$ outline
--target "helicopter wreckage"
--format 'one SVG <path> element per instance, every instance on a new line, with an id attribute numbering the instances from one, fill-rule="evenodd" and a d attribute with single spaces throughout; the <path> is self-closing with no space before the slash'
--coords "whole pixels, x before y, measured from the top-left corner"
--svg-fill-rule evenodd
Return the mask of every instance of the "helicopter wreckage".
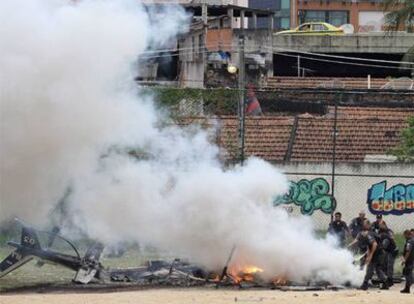
<path id="1" fill-rule="evenodd" d="M 49 236 L 46 248 L 42 248 L 37 231 L 33 228 L 23 225 L 21 233 L 20 243 L 9 241 L 8 245 L 15 248 L 4 260 L 0 262 L 0 278 L 12 272 L 32 260 L 37 259 L 38 261 L 36 265 L 40 267 L 47 263 L 61 266 L 72 270 L 76 273 L 72 281 L 79 284 L 87 284 L 93 281 L 102 283 L 115 282 L 134 282 L 143 284 L 147 282 L 171 280 L 171 282 L 184 280 L 198 282 L 207 280 L 206 272 L 200 267 L 175 259 L 171 262 L 159 260 L 150 260 L 145 265 L 134 268 L 105 268 L 100 261 L 104 246 L 98 242 L 91 245 L 82 257 L 73 243 L 59 235 L 57 229 L 52 232 L 46 232 Z M 51 249 L 52 245 L 56 239 L 62 240 L 72 248 L 74 254 L 62 253 Z"/>
<path id="2" fill-rule="evenodd" d="M 37 259 L 37 266 L 42 267 L 46 262 L 73 270 L 75 274 L 73 283 L 85 285 L 91 283 L 106 284 L 133 284 L 145 286 L 235 286 L 240 288 L 257 287 L 286 290 L 316 290 L 345 288 L 341 286 L 332 286 L 327 282 L 311 283 L 295 283 L 282 276 L 278 276 L 269 281 L 263 280 L 259 274 L 264 271 L 257 267 L 247 267 L 243 269 L 237 269 L 231 267 L 233 255 L 237 247 L 233 247 L 222 271 L 218 273 L 206 270 L 200 266 L 175 259 L 171 261 L 163 260 L 149 260 L 144 265 L 132 268 L 112 268 L 104 267 L 100 261 L 104 246 L 99 243 L 93 243 L 82 257 L 74 244 L 60 235 L 58 229 L 48 232 L 47 244 L 42 248 L 38 235 L 38 230 L 22 224 L 20 243 L 9 241 L 8 245 L 15 248 L 0 264 L 0 278 L 8 274 L 32 260 Z M 56 239 L 62 240 L 71 247 L 74 254 L 63 253 L 51 249 Z"/>

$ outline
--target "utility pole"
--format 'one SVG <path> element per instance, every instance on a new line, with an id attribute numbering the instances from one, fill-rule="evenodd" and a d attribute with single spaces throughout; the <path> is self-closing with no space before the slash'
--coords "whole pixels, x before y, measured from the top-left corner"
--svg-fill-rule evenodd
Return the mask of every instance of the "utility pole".
<path id="1" fill-rule="evenodd" d="M 240 151 L 240 161 L 242 166 L 244 164 L 245 154 L 245 95 L 245 38 L 243 32 L 239 38 L 239 75 L 238 79 L 239 99 L 239 107 L 238 105 L 239 113 L 239 129 Z"/>
<path id="2" fill-rule="evenodd" d="M 198 38 L 203 40 L 202 41 L 202 48 L 199 49 L 198 52 L 201 52 L 202 64 L 204 68 L 204 72 L 202 76 L 202 87 L 205 87 L 205 80 L 206 82 L 205 75 L 207 63 L 207 51 L 206 53 L 207 47 L 207 39 L 208 19 L 208 7 L 207 3 L 203 3 L 202 6 L 202 13 L 203 29 L 203 33 L 201 37 Z"/>
<path id="3" fill-rule="evenodd" d="M 331 184 L 331 191 L 333 199 L 335 199 L 335 184 L 336 164 L 336 151 L 337 139 L 338 131 L 337 126 L 338 106 L 338 95 L 335 96 L 334 116 L 333 137 L 332 161 Z M 342 93 L 343 92 L 339 93 L 339 103 L 341 103 L 342 99 Z M 334 209 L 331 214 L 331 223 L 333 220 L 333 215 Z"/>
<path id="4" fill-rule="evenodd" d="M 297 0 L 291 0 L 291 28 L 295 28 L 297 26 L 297 22 L 296 21 L 298 17 L 297 4 Z"/>

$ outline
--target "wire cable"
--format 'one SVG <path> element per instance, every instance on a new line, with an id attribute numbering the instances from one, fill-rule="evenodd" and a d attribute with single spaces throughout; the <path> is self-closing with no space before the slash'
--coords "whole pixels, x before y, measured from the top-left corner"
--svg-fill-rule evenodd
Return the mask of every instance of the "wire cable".
<path id="1" fill-rule="evenodd" d="M 312 52 L 299 50 L 295 49 L 283 48 L 273 46 L 265 45 L 261 45 L 262 48 L 274 50 L 285 52 L 289 52 L 303 54 L 312 55 L 322 57 L 343 59 L 347 59 L 359 61 L 375 62 L 395 64 L 401 64 L 414 65 L 414 62 L 385 60 L 357 57 L 336 55 Z M 198 47 L 188 47 L 169 49 L 163 49 L 157 50 L 145 51 L 140 54 L 153 54 L 169 52 L 178 52 L 187 50 L 191 51 L 195 50 L 206 49 L 205 45 Z M 216 46 L 218 48 L 227 47 L 231 47 L 236 49 L 240 46 L 238 44 L 230 43 L 221 43 Z M 259 49 L 255 51 L 261 51 Z M 172 56 L 168 54 L 164 55 Z M 213 49 L 214 47 L 209 46 Z"/>
<path id="2" fill-rule="evenodd" d="M 387 66 L 381 65 L 368 64 L 348 62 L 343 61 L 333 60 L 318 58 L 308 57 L 304 56 L 300 56 L 301 59 L 305 59 L 314 61 L 323 62 L 334 63 L 339 64 L 343 64 L 357 66 L 372 67 L 376 68 L 397 69 L 402 70 L 400 69 L 407 70 L 414 70 L 414 67 Z M 278 55 L 297 58 L 299 56 L 290 54 L 283 53 L 277 53 Z"/>
<path id="3" fill-rule="evenodd" d="M 349 59 L 359 61 L 364 61 L 379 62 L 383 63 L 400 64 L 407 64 L 414 65 L 414 62 L 399 61 L 395 61 L 376 59 L 366 58 L 346 56 L 336 55 L 327 54 L 304 51 L 292 49 L 286 49 L 286 48 L 263 46 L 266 48 L 270 48 L 273 50 L 278 49 L 276 50 L 280 50 L 284 52 L 291 52 L 316 56 L 334 58 L 345 59 Z"/>
<path id="4" fill-rule="evenodd" d="M 332 60 L 320 58 L 310 57 L 304 56 L 300 56 L 300 58 L 314 61 L 332 63 L 338 64 L 342 64 L 354 66 L 360 66 L 377 68 L 381 68 L 399 70 L 414 70 L 414 67 L 406 67 L 396 66 L 382 65 L 368 64 L 353 62 L 349 62 L 336 60 Z M 168 54 L 149 56 L 139 57 L 139 60 L 141 60 L 175 57 L 189 55 L 193 55 L 196 57 L 201 54 L 207 54 L 212 52 L 208 50 L 193 52 L 192 50 L 190 51 L 182 52 L 174 54 Z M 277 52 L 273 54 L 281 55 L 281 56 L 298 58 L 299 55 L 288 54 L 283 52 Z M 247 49 L 246 52 L 256 52 L 255 50 Z M 237 53 L 240 51 L 236 50 L 232 53 Z M 256 50 L 257 51 L 261 50 Z"/>

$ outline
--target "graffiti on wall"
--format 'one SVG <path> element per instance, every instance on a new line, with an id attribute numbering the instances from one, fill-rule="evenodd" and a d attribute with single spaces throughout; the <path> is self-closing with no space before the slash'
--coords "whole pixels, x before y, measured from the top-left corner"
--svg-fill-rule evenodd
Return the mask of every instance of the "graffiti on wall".
<path id="1" fill-rule="evenodd" d="M 409 185 L 399 184 L 395 185 L 387 189 L 387 181 L 382 181 L 382 182 L 372 185 L 368 192 L 368 197 L 367 201 L 368 207 L 371 213 L 376 214 L 381 214 L 385 215 L 387 214 L 400 215 L 414 212 L 414 184 L 407 184 Z"/>
<path id="2" fill-rule="evenodd" d="M 317 178 L 312 180 L 304 179 L 297 182 L 291 182 L 289 193 L 280 198 L 275 200 L 275 205 L 288 204 L 294 204 L 300 207 L 301 213 L 305 215 L 312 215 L 314 211 L 319 210 L 327 214 L 331 214 L 336 208 L 336 199 L 329 193 L 330 189 L 329 183 L 323 178 Z"/>

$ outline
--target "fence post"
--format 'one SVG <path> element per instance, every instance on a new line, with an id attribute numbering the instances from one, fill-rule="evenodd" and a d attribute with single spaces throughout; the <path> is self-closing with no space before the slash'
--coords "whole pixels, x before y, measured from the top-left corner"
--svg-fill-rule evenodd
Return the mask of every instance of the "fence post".
<path id="1" fill-rule="evenodd" d="M 334 107 L 334 117 L 333 138 L 333 142 L 332 159 L 332 163 L 331 182 L 331 191 L 333 199 L 335 199 L 335 186 L 336 156 L 337 131 L 337 122 L 338 102 L 338 94 L 336 94 L 336 97 L 334 101 L 335 102 Z M 339 104 L 342 100 L 342 91 L 339 95 Z M 333 221 L 333 216 L 334 210 L 332 210 L 331 217 L 331 221 Z"/>
<path id="2" fill-rule="evenodd" d="M 245 45 L 245 38 L 243 33 L 239 39 L 239 77 L 238 81 L 239 97 L 239 124 L 240 156 L 240 160 L 242 166 L 244 164 L 245 154 L 245 98 L 245 55 L 244 51 Z"/>

